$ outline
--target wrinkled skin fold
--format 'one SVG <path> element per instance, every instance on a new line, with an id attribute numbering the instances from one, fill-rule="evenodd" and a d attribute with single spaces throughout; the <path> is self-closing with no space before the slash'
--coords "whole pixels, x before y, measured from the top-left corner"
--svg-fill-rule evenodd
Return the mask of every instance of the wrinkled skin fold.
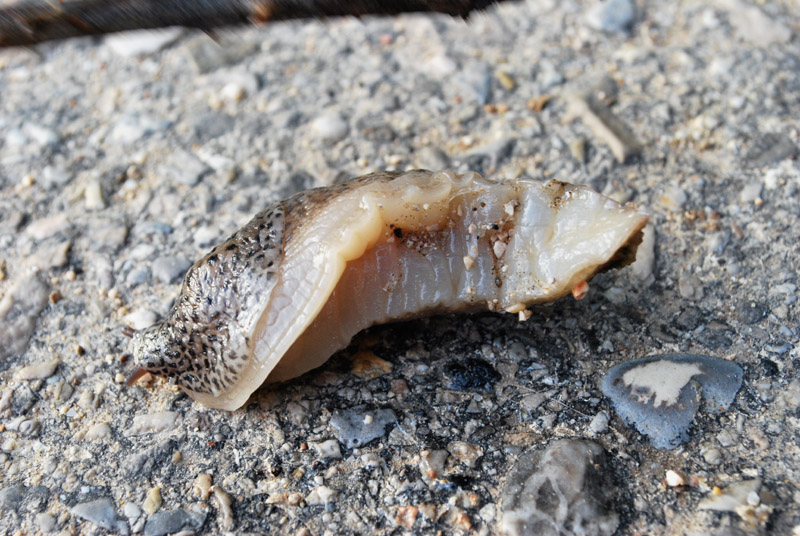
<path id="1" fill-rule="evenodd" d="M 631 206 L 622 206 L 585 187 L 527 179 L 492 181 L 471 173 L 417 171 L 402 173 L 374 173 L 337 186 L 310 190 L 269 206 L 243 228 L 196 263 L 186 275 L 180 296 L 167 318 L 134 338 L 134 355 L 141 369 L 171 378 L 193 398 L 209 407 L 232 410 L 239 409 L 262 383 L 291 379 L 321 365 L 335 352 L 347 346 L 356 333 L 374 324 L 429 314 L 487 309 L 523 315 L 529 305 L 551 302 L 566 295 L 600 271 L 631 263 L 648 217 Z"/>

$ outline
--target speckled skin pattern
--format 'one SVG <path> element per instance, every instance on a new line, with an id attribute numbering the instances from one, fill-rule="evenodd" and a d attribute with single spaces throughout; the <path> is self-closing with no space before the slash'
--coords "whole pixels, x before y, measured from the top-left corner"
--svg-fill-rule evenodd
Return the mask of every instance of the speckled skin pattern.
<path id="1" fill-rule="evenodd" d="M 235 382 L 237 374 L 244 368 L 250 353 L 249 336 L 267 304 L 271 292 L 277 282 L 278 271 L 284 252 L 284 247 L 299 226 L 313 216 L 317 208 L 339 194 L 371 181 L 391 181 L 402 173 L 383 172 L 371 174 L 337 185 L 301 192 L 285 200 L 274 203 L 258 214 L 246 225 L 191 267 L 185 277 L 180 295 L 166 319 L 134 336 L 133 350 L 136 361 L 141 368 L 156 375 L 165 376 L 187 391 L 215 395 L 226 390 Z"/>

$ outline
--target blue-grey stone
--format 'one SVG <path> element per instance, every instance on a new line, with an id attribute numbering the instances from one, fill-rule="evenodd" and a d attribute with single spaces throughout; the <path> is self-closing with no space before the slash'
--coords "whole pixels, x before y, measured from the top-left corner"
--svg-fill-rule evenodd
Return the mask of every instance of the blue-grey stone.
<path id="1" fill-rule="evenodd" d="M 192 264 L 190 260 L 182 256 L 164 256 L 154 260 L 151 266 L 152 275 L 155 280 L 167 284 L 178 282 L 183 276 Z"/>
<path id="2" fill-rule="evenodd" d="M 205 515 L 201 513 L 191 512 L 181 509 L 162 511 L 156 513 L 149 518 L 145 526 L 144 531 L 145 536 L 163 536 L 181 531 L 188 530 L 197 531 L 201 529 L 205 521 Z"/>
<path id="3" fill-rule="evenodd" d="M 4 488 L 0 490 L 0 511 L 9 510 L 16 511 L 25 497 L 27 489 L 24 485 L 15 485 Z"/>
<path id="4" fill-rule="evenodd" d="M 701 395 L 705 402 L 706 410 L 715 413 L 727 410 L 742 384 L 743 370 L 735 363 L 702 355 L 682 354 L 663 354 L 636 360 L 614 366 L 606 373 L 601 382 L 601 390 L 611 401 L 618 414 L 629 424 L 635 426 L 639 432 L 648 436 L 654 447 L 662 449 L 672 449 L 689 439 L 688 431 L 700 404 Z"/>
<path id="5" fill-rule="evenodd" d="M 137 266 L 132 269 L 126 276 L 126 283 L 132 286 L 135 286 L 144 283 L 148 278 L 150 272 L 148 266 Z"/>
<path id="6" fill-rule="evenodd" d="M 633 0 L 608 0 L 602 1 L 595 5 L 587 11 L 585 20 L 588 26 L 597 30 L 614 33 L 628 34 L 632 28 L 636 14 L 635 4 Z"/>
<path id="7" fill-rule="evenodd" d="M 161 222 L 153 221 L 147 221 L 136 224 L 133 230 L 133 234 L 139 236 L 147 236 L 159 234 L 169 234 L 173 232 L 173 228 L 169 225 Z"/>
<path id="8" fill-rule="evenodd" d="M 189 186 L 193 186 L 200 182 L 201 178 L 211 170 L 193 154 L 186 151 L 176 151 L 169 157 L 167 162 L 160 169 L 162 179 L 168 183 L 177 183 Z"/>
<path id="9" fill-rule="evenodd" d="M 71 508 L 71 513 L 80 518 L 91 522 L 99 526 L 104 529 L 121 534 L 129 535 L 129 529 L 126 522 L 118 519 L 112 500 L 108 498 L 102 498 L 92 501 L 78 504 Z"/>
<path id="10" fill-rule="evenodd" d="M 466 62 L 462 69 L 452 76 L 448 83 L 442 89 L 451 97 L 460 97 L 466 103 L 476 103 L 480 105 L 484 105 L 489 101 L 491 88 L 491 75 L 489 66 L 487 63 L 477 60 L 472 60 Z"/>
<path id="11" fill-rule="evenodd" d="M 366 444 L 375 439 L 386 436 L 387 426 L 395 424 L 397 420 L 395 413 L 389 409 L 369 409 L 365 406 L 361 405 L 342 411 L 336 410 L 331 418 L 330 424 L 334 429 L 334 434 L 341 443 L 347 448 L 355 448 Z M 371 420 L 365 417 L 371 416 Z"/>

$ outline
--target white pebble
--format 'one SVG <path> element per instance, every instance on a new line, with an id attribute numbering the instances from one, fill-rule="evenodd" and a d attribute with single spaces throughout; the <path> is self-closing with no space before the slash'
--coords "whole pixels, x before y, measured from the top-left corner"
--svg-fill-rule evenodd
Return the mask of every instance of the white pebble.
<path id="1" fill-rule="evenodd" d="M 483 454 L 483 449 L 479 445 L 464 441 L 454 441 L 447 446 L 447 449 L 452 456 L 462 463 L 471 468 L 474 467 L 477 461 Z"/>
<path id="2" fill-rule="evenodd" d="M 329 458 L 338 459 L 342 457 L 340 446 L 337 440 L 332 439 L 318 443 L 312 443 L 312 447 L 317 451 L 318 455 L 322 458 Z"/>
<path id="3" fill-rule="evenodd" d="M 348 132 L 348 125 L 338 113 L 327 113 L 316 118 L 311 124 L 312 131 L 317 138 L 330 143 L 338 142 L 346 136 Z"/>
<path id="4" fill-rule="evenodd" d="M 56 523 L 56 519 L 50 514 L 45 512 L 36 515 L 36 523 L 41 532 L 44 533 L 51 532 L 55 527 Z"/>
<path id="5" fill-rule="evenodd" d="M 140 30 L 116 33 L 105 38 L 105 44 L 116 54 L 123 57 L 130 57 L 153 54 L 165 47 L 174 41 L 185 31 L 179 27 L 172 27 L 170 28 L 155 30 Z"/>
<path id="6" fill-rule="evenodd" d="M 742 203 L 752 203 L 759 199 L 761 194 L 762 188 L 762 184 L 759 182 L 750 182 L 743 187 L 740 192 L 739 198 Z"/>
<path id="7" fill-rule="evenodd" d="M 609 413 L 603 410 L 597 413 L 589 425 L 589 430 L 594 434 L 601 434 L 607 431 L 608 427 L 609 419 Z"/>
<path id="8" fill-rule="evenodd" d="M 28 366 L 19 369 L 14 375 L 14 380 L 33 380 L 44 379 L 52 376 L 58 366 L 61 362 L 58 358 L 47 362 Z"/>
<path id="9" fill-rule="evenodd" d="M 494 242 L 493 246 L 493 250 L 495 257 L 499 259 L 502 258 L 506 250 L 507 246 L 505 242 L 499 240 Z"/>
<path id="10" fill-rule="evenodd" d="M 112 431 L 109 425 L 105 423 L 98 423 L 91 426 L 87 431 L 84 438 L 88 440 L 96 440 L 105 439 L 111 437 Z"/>
<path id="11" fill-rule="evenodd" d="M 218 486 L 214 486 L 213 492 L 220 511 L 220 526 L 223 531 L 231 531 L 234 527 L 234 522 L 233 511 L 231 507 L 232 503 L 232 498 L 227 492 Z"/>
<path id="12" fill-rule="evenodd" d="M 126 436 L 148 433 L 157 433 L 172 430 L 177 426 L 180 420 L 180 416 L 177 412 L 167 411 L 156 413 L 134 416 L 132 425 L 126 432 Z"/>
<path id="13" fill-rule="evenodd" d="M 654 277 L 653 273 L 655 260 L 655 231 L 650 223 L 644 228 L 642 242 L 637 249 L 635 262 L 631 265 L 631 269 L 635 277 L 646 284 L 652 283 Z"/>
<path id="14" fill-rule="evenodd" d="M 151 326 L 157 321 L 157 316 L 153 311 L 146 309 L 138 309 L 133 311 L 124 317 L 124 320 L 126 324 L 132 327 L 136 330 L 141 330 Z"/>
<path id="15" fill-rule="evenodd" d="M 669 487 L 677 487 L 685 485 L 685 480 L 683 476 L 679 473 L 675 471 L 671 470 L 667 470 L 665 478 L 666 482 Z"/>
<path id="16" fill-rule="evenodd" d="M 105 208 L 106 205 L 103 197 L 102 188 L 98 180 L 91 180 L 84 189 L 85 205 L 88 210 L 99 210 Z"/>
<path id="17" fill-rule="evenodd" d="M 26 229 L 26 233 L 33 238 L 37 240 L 42 240 L 52 236 L 68 228 L 69 224 L 66 214 L 62 213 L 34 221 Z"/>
<path id="18" fill-rule="evenodd" d="M 336 491 L 324 485 L 317 487 L 309 493 L 305 500 L 307 504 L 311 506 L 320 505 L 324 505 L 332 501 L 336 495 Z"/>
<path id="19" fill-rule="evenodd" d="M 232 82 L 227 84 L 222 88 L 220 93 L 223 99 L 232 102 L 239 102 L 245 98 L 246 94 L 245 89 L 240 85 L 234 82 Z"/>
<path id="20" fill-rule="evenodd" d="M 666 209 L 675 211 L 680 209 L 686 202 L 688 198 L 684 190 L 676 185 L 668 187 L 658 199 L 662 207 Z"/>

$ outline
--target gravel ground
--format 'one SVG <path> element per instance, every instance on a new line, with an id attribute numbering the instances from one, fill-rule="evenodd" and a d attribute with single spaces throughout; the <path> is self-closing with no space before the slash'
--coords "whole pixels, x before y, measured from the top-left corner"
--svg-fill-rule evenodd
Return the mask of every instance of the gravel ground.
<path id="1" fill-rule="evenodd" d="M 797 231 L 800 217 L 800 18 L 797 0 L 748 3 L 744 0 L 662 2 L 527 1 L 503 6 L 465 21 L 427 16 L 282 24 L 221 34 L 219 45 L 201 33 L 171 30 L 143 39 L 131 34 L 0 52 L 0 533 L 119 534 L 217 533 L 354 534 L 445 533 L 719 535 L 800 533 L 800 379 Z M 204 409 L 158 379 L 126 387 L 122 380 L 132 370 L 123 326 L 144 327 L 167 313 L 187 266 L 276 198 L 377 170 L 417 168 L 472 170 L 497 178 L 528 176 L 588 184 L 617 200 L 634 202 L 653 214 L 637 267 L 598 276 L 584 301 L 562 300 L 521 323 L 512 315 L 443 316 L 372 328 L 316 372 L 257 393 L 244 409 L 231 413 Z M 727 359 L 742 367 L 744 381 L 731 407 L 718 413 L 699 411 L 686 442 L 671 450 L 659 449 L 621 419 L 599 386 L 610 366 L 653 354 L 684 352 Z M 551 492 L 574 488 L 575 501 Z"/>

